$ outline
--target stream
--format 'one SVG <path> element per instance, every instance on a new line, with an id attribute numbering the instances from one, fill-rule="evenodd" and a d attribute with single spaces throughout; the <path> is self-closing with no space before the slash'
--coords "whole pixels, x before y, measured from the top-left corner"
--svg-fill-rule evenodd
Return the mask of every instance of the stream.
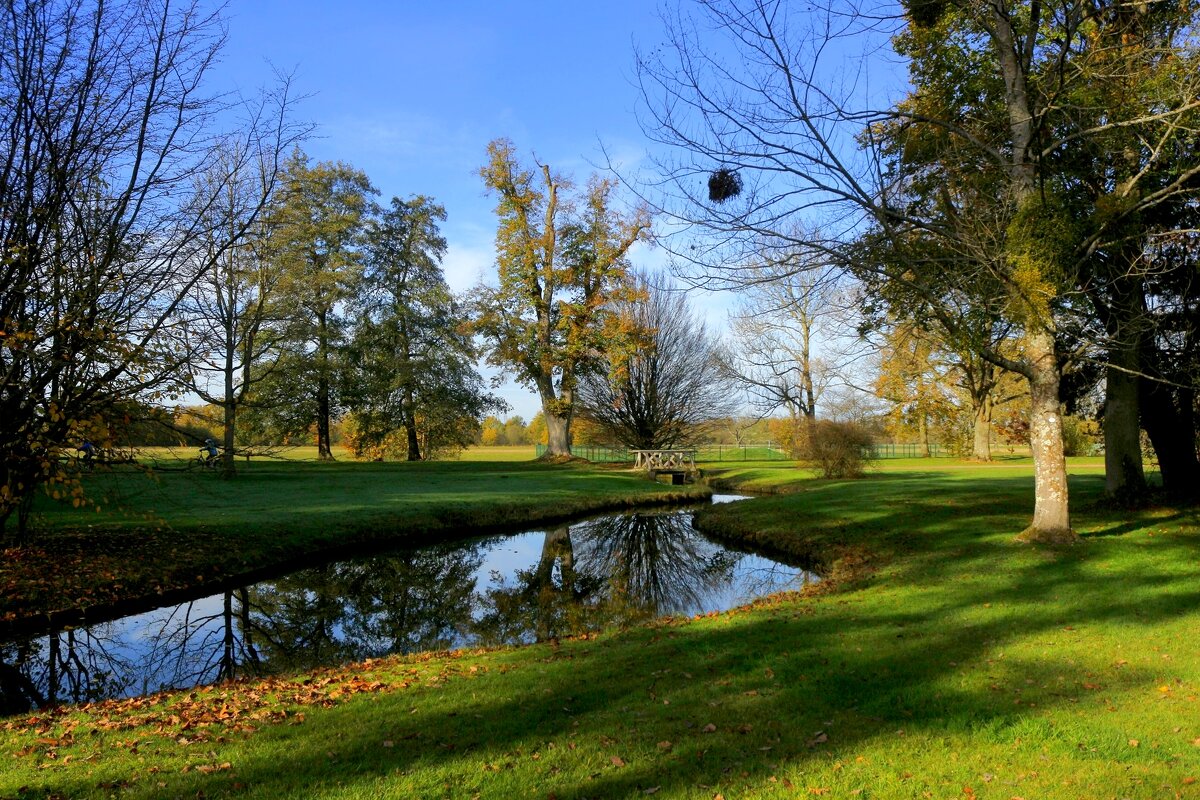
<path id="1" fill-rule="evenodd" d="M 803 587 L 819 578 L 801 567 L 725 548 L 703 537 L 691 526 L 695 507 L 680 509 L 620 513 L 527 532 L 388 552 L 306 567 L 283 577 L 108 622 L 0 643 L 0 714 L 20 713 L 51 705 L 148 694 L 165 688 L 186 688 L 241 677 L 296 671 L 401 653 L 538 642 L 673 615 L 694 615 L 726 610 L 776 592 Z M 712 502 L 734 502 L 739 496 L 717 495 Z"/>

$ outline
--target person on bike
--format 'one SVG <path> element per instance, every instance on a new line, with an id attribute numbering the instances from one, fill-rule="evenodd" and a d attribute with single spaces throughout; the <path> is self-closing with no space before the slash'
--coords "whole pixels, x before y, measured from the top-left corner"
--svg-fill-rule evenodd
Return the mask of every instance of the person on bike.
<path id="1" fill-rule="evenodd" d="M 211 438 L 207 438 L 202 449 L 204 456 L 206 466 L 212 466 L 216 464 L 220 454 L 215 441 Z"/>
<path id="2" fill-rule="evenodd" d="M 95 447 L 89 440 L 85 439 L 77 449 L 83 454 L 81 458 L 84 468 L 88 470 L 92 470 L 95 456 Z"/>

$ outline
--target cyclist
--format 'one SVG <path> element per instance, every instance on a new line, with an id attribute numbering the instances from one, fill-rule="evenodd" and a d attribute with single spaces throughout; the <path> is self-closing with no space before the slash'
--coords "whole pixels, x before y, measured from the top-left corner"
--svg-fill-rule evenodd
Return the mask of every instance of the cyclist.
<path id="1" fill-rule="evenodd" d="M 220 454 L 215 441 L 211 438 L 207 438 L 201 450 L 201 458 L 205 467 L 211 468 L 215 467 L 219 459 Z"/>
<path id="2" fill-rule="evenodd" d="M 83 453 L 82 458 L 82 462 L 85 469 L 90 470 L 92 469 L 95 457 L 95 447 L 89 440 L 85 439 L 80 445 L 77 450 Z"/>

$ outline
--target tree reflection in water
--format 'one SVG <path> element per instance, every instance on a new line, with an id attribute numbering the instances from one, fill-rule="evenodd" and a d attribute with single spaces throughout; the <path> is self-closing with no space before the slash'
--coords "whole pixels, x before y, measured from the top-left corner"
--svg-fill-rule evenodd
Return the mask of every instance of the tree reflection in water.
<path id="1" fill-rule="evenodd" d="M 517 571 L 513 582 L 493 573 L 494 586 L 481 594 L 482 610 L 473 629 L 483 644 L 520 643 L 542 641 L 604 627 L 621 626 L 667 614 L 697 612 L 705 608 L 711 594 L 726 586 L 743 555 L 727 551 L 701 537 L 691 526 L 691 513 L 676 512 L 664 514 L 631 514 L 608 517 L 546 531 L 540 561 L 531 569 Z"/>
<path id="2" fill-rule="evenodd" d="M 446 545 L 334 564 L 301 571 L 273 583 L 253 587 L 250 592 L 253 609 L 251 620 L 266 659 L 276 669 L 296 669 L 398 653 L 445 649 L 458 644 L 459 632 L 469 623 L 477 575 L 488 543 L 477 542 L 466 545 Z"/>
<path id="3" fill-rule="evenodd" d="M 732 607 L 751 598 L 808 582 L 806 572 L 727 550 L 702 538 L 691 526 L 691 512 L 617 515 L 521 536 L 430 547 L 333 563 L 301 570 L 286 577 L 123 620 L 0 645 L 0 715 L 48 705 L 151 692 L 165 687 L 189 687 L 243 676 L 302 669 L 385 655 L 468 646 L 544 641 L 667 614 L 690 614 Z M 523 554 L 531 565 L 504 576 L 484 563 L 510 556 Z"/>

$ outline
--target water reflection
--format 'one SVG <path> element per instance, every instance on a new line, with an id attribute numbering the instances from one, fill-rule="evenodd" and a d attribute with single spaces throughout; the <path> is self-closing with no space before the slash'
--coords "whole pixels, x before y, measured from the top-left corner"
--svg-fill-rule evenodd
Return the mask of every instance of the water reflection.
<path id="1" fill-rule="evenodd" d="M 729 608 L 764 594 L 797 587 L 814 578 L 799 568 L 726 549 L 703 538 L 691 527 L 691 512 L 617 515 L 526 534 L 390 553 L 306 568 L 285 577 L 141 615 L 30 640 L 0 644 L 0 713 L 11 714 L 51 704 L 148 693 L 165 687 L 186 687 L 244 676 L 303 669 L 395 653 L 541 641 L 670 614 L 693 614 Z"/>

